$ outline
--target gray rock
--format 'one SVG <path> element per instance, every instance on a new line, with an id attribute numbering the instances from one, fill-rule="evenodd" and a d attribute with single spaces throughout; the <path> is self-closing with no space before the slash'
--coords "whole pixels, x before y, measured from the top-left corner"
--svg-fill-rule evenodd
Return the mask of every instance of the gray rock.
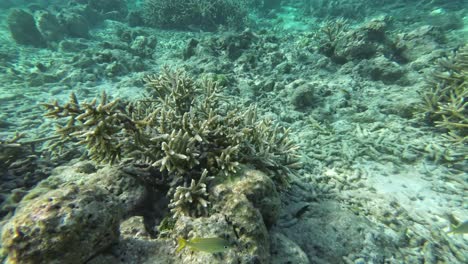
<path id="1" fill-rule="evenodd" d="M 8 263 L 84 263 L 98 252 L 107 248 L 119 239 L 119 226 L 124 217 L 132 212 L 145 196 L 144 188 L 140 186 L 134 178 L 112 167 L 105 167 L 91 174 L 84 174 L 83 167 L 88 165 L 79 163 L 73 167 L 60 167 L 55 170 L 55 174 L 42 182 L 28 193 L 20 203 L 15 215 L 3 226 L 2 244 Z M 84 170 L 88 172 L 93 170 Z"/>
<path id="2" fill-rule="evenodd" d="M 66 34 L 72 37 L 87 38 L 89 37 L 89 25 L 86 19 L 83 15 L 76 13 L 72 13 L 64 11 L 64 12 L 60 13 L 58 17 L 59 20 L 63 27 L 64 27 Z"/>
<path id="3" fill-rule="evenodd" d="M 398 41 L 396 44 L 401 50 L 401 57 L 408 61 L 415 61 L 426 55 L 431 54 L 437 51 L 443 45 L 441 45 L 445 40 L 444 32 L 439 27 L 429 26 L 422 26 L 412 31 L 407 33 L 403 33 L 398 36 Z"/>
<path id="4" fill-rule="evenodd" d="M 137 36 L 132 42 L 130 46 L 130 49 L 133 54 L 137 55 L 142 57 L 151 56 L 151 54 L 155 52 L 156 42 L 157 44 L 156 38 L 152 37 L 141 36 Z"/>
<path id="5" fill-rule="evenodd" d="M 2 241 L 4 249 L 8 252 L 7 263 L 83 263 L 98 251 L 102 250 L 118 239 L 119 218 L 121 217 L 121 211 L 115 202 L 110 200 L 106 191 L 101 188 L 70 186 L 65 187 L 47 192 L 33 199 L 22 202 L 15 215 L 3 228 Z"/>
<path id="6" fill-rule="evenodd" d="M 196 48 L 199 43 L 199 41 L 193 38 L 190 38 L 185 47 L 183 52 L 183 56 L 184 60 L 186 60 L 195 55 L 196 51 Z"/>
<path id="7" fill-rule="evenodd" d="M 386 84 L 395 84 L 404 76 L 405 72 L 404 68 L 399 65 L 398 63 L 391 61 L 383 56 L 379 56 L 373 59 L 365 60 L 361 61 L 356 67 L 358 72 L 361 76 L 369 78 L 375 81 L 381 81 Z"/>
<path id="8" fill-rule="evenodd" d="M 36 22 L 39 32 L 41 33 L 45 40 L 50 41 L 58 41 L 63 39 L 64 37 L 64 33 L 63 29 L 55 15 L 47 11 L 38 11 L 35 16 L 36 18 Z"/>
<path id="9" fill-rule="evenodd" d="M 85 43 L 79 41 L 71 40 L 64 40 L 59 43 L 59 51 L 70 52 L 76 52 L 84 50 L 88 48 L 88 45 Z"/>
<path id="10" fill-rule="evenodd" d="M 237 183 L 233 188 L 233 192 L 237 193 L 241 193 L 246 196 L 246 197 L 261 214 L 266 226 L 269 227 L 276 222 L 280 208 L 280 199 L 274 183 L 271 179 L 264 174 L 254 170 L 245 172 L 245 178 Z"/>
<path id="11" fill-rule="evenodd" d="M 272 260 L 271 264 L 283 264 L 287 263 L 302 264 L 310 264 L 309 260 L 307 256 L 297 244 L 288 238 L 284 235 L 278 232 L 271 232 L 270 235 L 272 243 L 271 246 L 271 250 Z"/>
<path id="12" fill-rule="evenodd" d="M 318 203 L 313 203 L 309 206 L 307 216 L 302 218 L 299 222 L 291 226 L 283 226 L 280 219 L 278 226 L 280 232 L 299 245 L 306 254 L 311 263 L 343 263 L 343 257 L 360 252 L 361 256 L 369 256 L 366 263 L 377 263 L 385 257 L 392 256 L 397 248 L 392 236 L 382 232 L 380 228 L 368 220 L 364 217 L 355 215 L 352 211 L 341 207 L 340 204 L 333 201 L 322 202 Z"/>
<path id="13" fill-rule="evenodd" d="M 305 83 L 295 88 L 290 98 L 290 100 L 293 106 L 297 109 L 303 109 L 312 106 L 314 101 L 314 85 L 313 85 L 309 83 Z"/>
<path id="14" fill-rule="evenodd" d="M 386 32 L 387 28 L 388 17 L 382 16 L 384 17 L 378 17 L 367 22 L 358 28 L 351 30 L 338 39 L 334 52 L 334 60 L 338 62 L 344 62 L 354 60 L 359 60 L 371 58 L 377 54 L 391 54 L 395 52 L 392 43 L 389 39 Z"/>
<path id="15" fill-rule="evenodd" d="M 10 30 L 12 36 L 16 43 L 25 45 L 29 45 L 37 47 L 45 47 L 46 43 L 43 37 L 36 26 L 34 18 L 31 14 L 23 10 L 19 9 L 13 9 L 10 13 L 7 20 L 8 26 Z"/>

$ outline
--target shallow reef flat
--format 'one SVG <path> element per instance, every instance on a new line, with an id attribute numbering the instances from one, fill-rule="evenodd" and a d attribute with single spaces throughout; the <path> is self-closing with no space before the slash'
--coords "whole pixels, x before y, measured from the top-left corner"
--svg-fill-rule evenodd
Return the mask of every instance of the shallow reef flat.
<path id="1" fill-rule="evenodd" d="M 347 263 L 468 263 L 468 234 L 449 231 L 467 221 L 468 157 L 468 46 L 467 39 L 468 12 L 462 1 L 284 0 L 173 0 L 90 0 L 38 1 L 0 1 L 0 72 L 0 196 L 1 260 L 5 263 L 87 263 L 91 264 L 116 263 Z"/>

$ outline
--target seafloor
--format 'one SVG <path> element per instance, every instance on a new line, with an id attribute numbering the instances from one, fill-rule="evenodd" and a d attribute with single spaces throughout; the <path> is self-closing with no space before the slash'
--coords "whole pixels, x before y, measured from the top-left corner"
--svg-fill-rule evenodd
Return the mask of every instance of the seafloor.
<path id="1" fill-rule="evenodd" d="M 58 191 L 79 197 L 69 185 L 85 184 L 104 185 L 112 181 L 107 175 L 118 174 L 118 166 L 97 164 L 91 161 L 80 146 L 71 146 L 55 156 L 49 149 L 54 139 L 54 120 L 45 118 L 42 103 L 67 102 L 72 91 L 80 101 L 90 101 L 105 91 L 109 97 L 133 100 L 144 98 L 143 77 L 160 72 L 163 66 L 182 69 L 195 78 L 210 77 L 222 82 L 223 94 L 246 107 L 255 103 L 259 115 L 289 129 L 291 137 L 300 147 L 302 167 L 293 176 L 289 186 L 277 188 L 280 199 L 275 217 L 265 219 L 266 212 L 246 226 L 266 228 L 260 240 L 253 239 L 250 243 L 260 243 L 253 252 L 235 251 L 214 254 L 186 251 L 175 255 L 176 241 L 171 235 L 160 238 L 148 233 L 148 218 L 152 217 L 155 225 L 167 212 L 147 213 L 117 212 L 120 226 L 119 234 L 106 238 L 98 229 L 106 226 L 74 228 L 84 242 L 91 236 L 95 246 L 83 245 L 80 253 L 80 242 L 60 238 L 49 252 L 41 246 L 50 243 L 47 235 L 33 243 L 2 237 L 2 258 L 9 263 L 353 263 L 468 263 L 468 235 L 448 233 L 451 222 L 468 220 L 468 190 L 466 129 L 457 142 L 448 136 L 451 131 L 428 120 L 424 98 L 431 90 L 433 76 L 442 70 L 440 59 L 452 58 L 464 50 L 467 54 L 468 22 L 466 1 L 327 1 L 287 1 L 266 10 L 251 10 L 246 24 L 235 30 L 228 26 L 210 30 L 195 26 L 173 29 L 147 26 L 133 16 L 119 14 L 120 10 L 93 13 L 95 21 L 84 15 L 68 32 L 52 34 L 42 43 L 25 45 L 16 43 L 7 22 L 13 9 L 18 8 L 45 20 L 44 12 L 55 15 L 66 13 L 75 18 L 93 6 L 91 1 L 2 1 L 0 8 L 0 183 L 2 225 L 19 223 L 18 207 L 22 214 L 40 214 L 38 208 L 46 208 L 35 197 Z M 197 219 L 176 231 L 193 236 L 188 229 L 205 225 L 198 234 L 214 234 L 224 227 Z M 119 183 L 125 196 L 122 203 L 138 203 L 141 189 L 128 190 Z M 130 13 L 135 14 L 141 5 L 132 2 L 129 6 Z M 59 257 L 70 252 L 78 252 L 64 262 Z M 46 192 L 36 185 L 48 178 Z M 466 120 L 466 90 L 461 112 Z M 94 210 L 114 211 L 98 203 Z M 466 81 L 466 57 L 462 74 Z M 79 23 L 85 23 L 90 27 L 84 30 Z M 104 1 L 112 5 L 123 1 Z M 52 195 L 42 203 L 54 201 Z M 42 236 L 40 230 L 32 236 Z M 343 41 L 334 42 L 339 35 Z M 15 236 L 25 235 L 18 230 Z"/>

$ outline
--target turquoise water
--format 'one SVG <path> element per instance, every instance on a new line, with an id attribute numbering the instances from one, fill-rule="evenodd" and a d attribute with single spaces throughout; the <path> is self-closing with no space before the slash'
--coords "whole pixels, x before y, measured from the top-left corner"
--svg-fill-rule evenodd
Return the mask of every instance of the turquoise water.
<path id="1" fill-rule="evenodd" d="M 1 0 L 0 7 L 0 175 L 1 259 L 5 263 L 467 263 L 468 257 L 466 223 L 468 219 L 467 188 L 468 127 L 467 88 L 468 56 L 467 1 L 275 0 L 143 0 L 139 1 L 113 0 L 27 1 Z M 180 236 L 189 242 L 176 253 Z"/>

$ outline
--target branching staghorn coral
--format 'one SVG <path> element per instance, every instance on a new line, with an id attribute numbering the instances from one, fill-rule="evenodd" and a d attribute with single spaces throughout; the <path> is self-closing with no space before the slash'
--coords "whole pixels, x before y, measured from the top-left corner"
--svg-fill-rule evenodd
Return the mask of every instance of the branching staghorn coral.
<path id="1" fill-rule="evenodd" d="M 212 177 L 207 177 L 208 171 L 204 170 L 200 178 L 197 183 L 193 178 L 189 187 L 182 186 L 178 186 L 175 190 L 174 195 L 169 205 L 173 214 L 173 219 L 183 215 L 198 216 L 207 215 L 209 205 L 207 187 L 206 181 L 212 179 Z"/>
<path id="2" fill-rule="evenodd" d="M 467 80 L 468 72 L 468 45 L 465 45 L 455 52 L 448 58 L 439 60 L 439 67 L 432 74 L 427 86 L 427 90 L 422 94 L 423 102 L 416 114 L 416 118 L 429 124 L 440 128 L 447 133 L 442 136 L 446 139 L 444 142 L 433 142 L 427 145 L 424 149 L 435 162 L 447 163 L 451 170 L 457 173 L 464 173 L 468 159 L 468 152 L 466 146 L 468 139 L 468 84 Z"/>
<path id="3" fill-rule="evenodd" d="M 424 101 L 423 110 L 426 120 L 434 124 L 438 127 L 446 128 L 450 137 L 455 141 L 465 143 L 468 141 L 468 53 L 468 44 L 459 49 L 459 51 L 449 58 L 440 60 L 438 70 L 434 72 L 428 86 L 430 90 L 424 94 Z"/>
<path id="4" fill-rule="evenodd" d="M 99 105 L 95 99 L 90 103 L 79 103 L 74 93 L 71 94 L 69 102 L 62 106 L 56 101 L 50 104 L 42 104 L 48 111 L 45 116 L 51 118 L 68 118 L 65 126 L 57 125 L 57 133 L 61 136 L 61 140 L 55 144 L 62 144 L 73 139 L 77 140 L 78 144 L 85 145 L 91 158 L 97 161 L 104 161 L 113 163 L 116 159 L 120 159 L 123 151 L 122 146 L 126 139 L 133 133 L 139 133 L 137 126 L 139 122 L 131 119 L 124 111 L 118 108 L 119 100 L 108 102 L 107 95 L 103 91 Z"/>
<path id="5" fill-rule="evenodd" d="M 201 84 L 196 84 L 182 72 L 174 71 L 167 71 L 157 78 L 153 76 L 146 79 L 147 86 L 158 99 L 166 108 L 161 116 L 166 117 L 170 116 L 172 120 L 155 120 L 159 129 L 159 133 L 167 133 L 167 131 L 181 130 L 179 137 L 186 135 L 181 141 L 188 147 L 193 148 L 194 142 L 200 148 L 205 149 L 210 148 L 209 153 L 195 152 L 194 157 L 199 157 L 199 161 L 190 163 L 189 169 L 197 165 L 209 168 L 211 173 L 215 175 L 220 172 L 226 175 L 235 172 L 239 162 L 253 163 L 259 167 L 271 170 L 281 170 L 281 174 L 287 174 L 289 168 L 298 166 L 297 159 L 298 157 L 294 154 L 297 148 L 288 138 L 288 131 L 281 128 L 274 128 L 269 121 L 258 121 L 255 108 L 251 107 L 244 110 L 235 107 L 224 111 L 220 105 L 223 100 L 218 93 L 218 87 L 216 83 L 209 80 L 202 80 Z M 179 160 L 186 157 L 186 154 L 172 148 L 166 148 L 173 150 L 173 154 L 181 152 L 182 156 L 174 155 Z"/>
<path id="6" fill-rule="evenodd" d="M 335 55 L 335 50 L 339 40 L 340 40 L 347 31 L 349 27 L 348 21 L 343 18 L 339 18 L 335 19 L 329 19 L 324 21 L 318 32 L 315 33 L 316 38 L 319 40 L 319 46 L 320 44 L 319 50 L 327 56 L 331 57 Z"/>
<path id="7" fill-rule="evenodd" d="M 97 161 L 117 162 L 124 158 L 126 163 L 144 164 L 148 167 L 156 168 L 159 173 L 156 177 L 163 180 L 165 185 L 169 187 L 168 195 L 173 197 L 172 205 L 183 205 L 183 212 L 198 215 L 203 213 L 198 204 L 203 202 L 188 203 L 184 201 L 179 204 L 177 200 L 188 198 L 182 194 L 207 198 L 206 194 L 201 195 L 200 190 L 210 191 L 205 182 L 206 174 L 213 175 L 222 181 L 224 177 L 233 175 L 241 164 L 251 164 L 260 169 L 271 172 L 272 177 L 282 183 L 287 182 L 288 173 L 299 167 L 297 147 L 289 138 L 289 131 L 274 125 L 269 121 L 258 119 L 255 107 L 241 108 L 232 106 L 219 92 L 219 87 L 216 82 L 206 79 L 195 81 L 183 71 L 164 68 L 160 75 L 146 77 L 144 81 L 148 94 L 147 98 L 136 102 L 126 103 L 116 100 L 109 103 L 105 94 L 98 105 L 95 99 L 90 103 L 79 103 L 73 93 L 70 98 L 70 102 L 62 106 L 56 102 L 42 105 L 49 111 L 45 115 L 52 118 L 66 119 L 66 125 L 58 127 L 57 132 L 61 137 L 61 143 L 72 140 L 77 141 L 86 147 L 90 156 Z M 161 181 L 148 181 L 149 185 Z M 189 192 L 196 194 L 185 194 Z"/>

